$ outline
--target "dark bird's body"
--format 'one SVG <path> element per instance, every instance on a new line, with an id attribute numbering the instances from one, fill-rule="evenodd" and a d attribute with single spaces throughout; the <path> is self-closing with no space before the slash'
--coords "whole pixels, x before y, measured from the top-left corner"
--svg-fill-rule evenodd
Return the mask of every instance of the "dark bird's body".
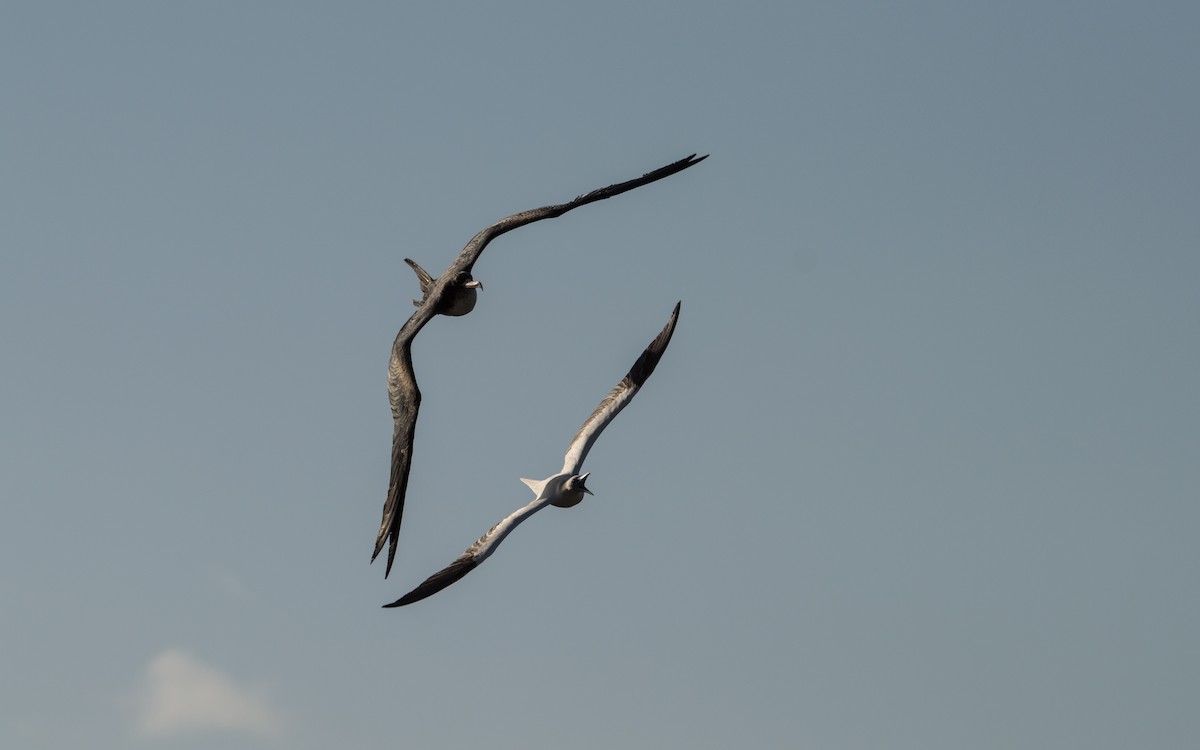
<path id="1" fill-rule="evenodd" d="M 482 288 L 482 283 L 474 280 L 470 273 L 464 272 L 459 274 L 455 282 L 446 287 L 445 292 L 437 304 L 435 314 L 454 316 L 466 315 L 474 309 L 477 299 L 477 288 Z M 405 258 L 405 262 L 412 268 L 418 277 L 420 288 L 423 296 L 422 300 L 413 300 L 413 305 L 419 308 L 423 305 L 436 281 L 429 273 L 413 260 Z"/>
<path id="2" fill-rule="evenodd" d="M 434 278 L 411 260 L 407 261 L 418 275 L 423 296 L 417 309 L 399 331 L 394 341 L 387 376 L 389 400 L 394 420 L 392 443 L 390 480 L 372 561 L 378 556 L 385 544 L 390 542 L 385 577 L 390 573 L 395 554 L 410 469 L 415 429 L 421 398 L 412 363 L 411 346 L 416 334 L 437 314 L 459 316 L 469 313 L 475 307 L 477 283 L 470 277 L 473 266 L 490 241 L 512 230 L 531 223 L 560 216 L 578 207 L 609 198 L 678 173 L 707 158 L 693 155 L 648 173 L 639 178 L 586 193 L 567 203 L 547 206 L 512 215 L 480 231 L 464 248 L 443 274 Z"/>

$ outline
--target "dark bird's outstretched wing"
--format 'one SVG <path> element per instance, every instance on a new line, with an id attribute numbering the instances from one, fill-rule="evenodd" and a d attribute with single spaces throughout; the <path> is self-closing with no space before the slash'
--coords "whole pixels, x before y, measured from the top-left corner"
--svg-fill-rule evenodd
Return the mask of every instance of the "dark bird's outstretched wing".
<path id="1" fill-rule="evenodd" d="M 558 217 L 574 209 L 597 201 L 604 200 L 675 174 L 703 161 L 708 155 L 698 157 L 693 154 L 685 158 L 645 174 L 641 177 L 588 192 L 567 203 L 542 207 L 515 214 L 491 225 L 480 232 L 467 244 L 442 278 L 448 275 L 455 276 L 464 271 L 469 272 L 489 242 L 499 236 L 522 226 L 546 219 Z"/>
<path id="2" fill-rule="evenodd" d="M 426 304 L 421 306 L 397 336 L 394 342 L 387 376 L 389 400 L 393 416 L 393 429 L 390 479 L 381 523 L 371 562 L 378 556 L 386 541 L 390 542 L 385 577 L 389 574 L 393 563 L 404 506 L 404 497 L 411 465 L 415 427 L 421 400 L 421 394 L 415 379 L 411 358 L 411 336 L 405 336 L 406 329 L 422 317 L 417 328 L 433 315 L 433 308 Z"/>
<path id="3" fill-rule="evenodd" d="M 386 542 L 390 543 L 385 578 L 390 572 L 395 554 L 410 469 L 415 426 L 421 398 L 411 360 L 411 347 L 413 338 L 435 314 L 448 287 L 464 272 L 470 272 L 484 249 L 492 239 L 527 224 L 560 216 L 578 207 L 609 198 L 673 175 L 703 161 L 708 155 L 698 157 L 694 154 L 646 174 L 641 177 L 588 192 L 567 203 L 547 206 L 515 214 L 489 226 L 473 237 L 446 271 L 433 281 L 420 306 L 400 330 L 394 342 L 388 373 L 388 391 L 394 422 L 390 481 L 372 561 L 377 557 Z"/>
<path id="4" fill-rule="evenodd" d="M 643 352 L 628 373 L 604 399 L 573 438 L 565 459 L 563 472 L 577 473 L 587 453 L 599 434 L 632 399 L 654 370 L 670 341 L 678 319 L 681 303 L 677 303 L 667 324 Z M 534 500 L 518 509 L 494 526 L 448 566 L 428 578 L 411 591 L 385 608 L 399 607 L 422 600 L 457 582 L 489 557 L 515 527 L 552 502 L 554 498 L 545 491 L 545 482 L 532 483 L 525 480 L 538 493 Z"/>

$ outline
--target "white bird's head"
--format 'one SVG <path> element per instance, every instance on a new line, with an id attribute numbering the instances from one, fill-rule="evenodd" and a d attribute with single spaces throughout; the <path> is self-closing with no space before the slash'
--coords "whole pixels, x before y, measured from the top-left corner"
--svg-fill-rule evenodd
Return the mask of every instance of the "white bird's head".
<path id="1" fill-rule="evenodd" d="M 549 498 L 550 503 L 556 507 L 567 508 L 573 507 L 581 502 L 586 494 L 594 494 L 584 485 L 588 474 L 579 475 L 572 475 L 565 478 L 554 477 L 555 482 L 551 487 Z M 541 492 L 542 488 L 526 481 L 537 492 Z M 557 489 L 553 489 L 556 485 Z"/>
<path id="2" fill-rule="evenodd" d="M 564 487 L 567 492 L 582 492 L 590 495 L 594 494 L 585 486 L 586 479 L 590 474 L 590 472 L 582 475 L 576 475 L 569 477 Z"/>

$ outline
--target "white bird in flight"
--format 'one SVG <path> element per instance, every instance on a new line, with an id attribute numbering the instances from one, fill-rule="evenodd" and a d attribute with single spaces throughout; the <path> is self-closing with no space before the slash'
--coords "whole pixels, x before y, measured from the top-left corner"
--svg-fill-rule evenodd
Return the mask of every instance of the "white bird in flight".
<path id="1" fill-rule="evenodd" d="M 680 309 L 677 303 L 667 324 L 640 356 L 628 373 L 602 401 L 574 436 L 566 452 L 561 471 L 543 480 L 520 479 L 535 493 L 535 498 L 499 522 L 448 566 L 431 576 L 410 592 L 386 607 L 399 607 L 422 600 L 453 584 L 482 563 L 519 524 L 548 505 L 567 508 L 580 504 L 585 494 L 593 494 L 585 485 L 589 473 L 579 474 L 588 452 L 602 431 L 633 398 L 655 369 L 672 337 Z"/>

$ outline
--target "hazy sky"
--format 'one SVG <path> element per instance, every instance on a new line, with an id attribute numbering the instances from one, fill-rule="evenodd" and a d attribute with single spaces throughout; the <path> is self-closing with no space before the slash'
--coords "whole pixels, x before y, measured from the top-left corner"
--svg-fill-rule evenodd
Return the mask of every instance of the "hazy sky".
<path id="1" fill-rule="evenodd" d="M 38 749 L 403 747 L 887 750 L 1179 748 L 1200 746 L 1200 292 L 1200 12 L 1195 3 L 638 3 L 6 3 L 0 11 L 0 508 L 0 747 Z M 637 176 L 695 151 L 712 158 L 673 178 L 501 237 L 474 268 L 485 289 L 471 316 L 430 322 L 413 351 L 424 398 L 396 570 L 368 564 L 386 488 L 391 427 L 384 380 L 390 345 L 419 291 L 404 256 L 440 273 L 478 229 L 504 216 Z M 437 596 L 399 611 L 380 608 L 444 565 L 531 494 L 517 479 L 555 472 L 571 435 L 683 299 L 679 328 L 657 372 L 588 456 L 593 496 L 572 510 L 548 509 L 524 524 L 484 566 Z"/>

